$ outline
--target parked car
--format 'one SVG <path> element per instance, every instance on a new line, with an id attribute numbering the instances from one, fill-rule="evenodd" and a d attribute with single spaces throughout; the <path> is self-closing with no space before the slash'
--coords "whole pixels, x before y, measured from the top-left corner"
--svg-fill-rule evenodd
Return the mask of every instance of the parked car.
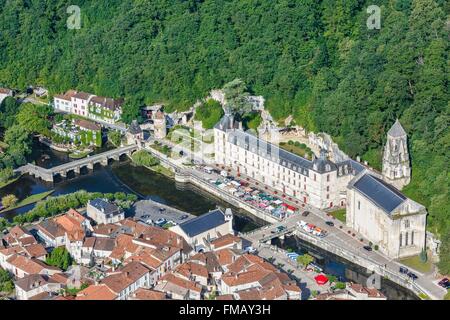
<path id="1" fill-rule="evenodd" d="M 335 224 L 331 221 L 326 221 L 325 223 L 329 226 L 333 227 L 334 225 Z"/>
<path id="2" fill-rule="evenodd" d="M 162 212 L 166 211 L 166 208 L 159 208 L 159 211 Z"/>
<path id="3" fill-rule="evenodd" d="M 167 221 L 166 219 L 162 218 L 158 219 L 155 223 L 158 225 L 162 225 L 166 223 Z"/>
<path id="4" fill-rule="evenodd" d="M 450 287 L 450 280 L 447 278 L 446 278 L 442 279 L 442 280 L 438 282 L 438 285 L 446 289 L 449 289 Z"/>
<path id="5" fill-rule="evenodd" d="M 367 251 L 371 252 L 372 251 L 372 247 L 367 245 L 367 246 L 362 247 Z"/>
<path id="6" fill-rule="evenodd" d="M 308 211 L 304 211 L 302 214 L 302 216 L 306 217 L 311 213 Z"/>
<path id="7" fill-rule="evenodd" d="M 180 220 L 184 220 L 188 218 L 188 215 L 182 215 L 180 218 Z"/>
<path id="8" fill-rule="evenodd" d="M 400 267 L 399 270 L 400 273 L 404 274 L 408 274 L 409 270 L 408 269 L 404 267 Z"/>
<path id="9" fill-rule="evenodd" d="M 303 228 L 307 223 L 304 221 L 302 220 L 297 222 L 298 227 Z"/>
<path id="10" fill-rule="evenodd" d="M 419 277 L 417 275 L 410 271 L 411 272 L 408 272 L 407 276 L 408 274 L 408 278 L 409 277 L 414 280 L 415 280 Z"/>
<path id="11" fill-rule="evenodd" d="M 150 215 L 144 215 L 140 218 L 146 219 L 150 218 Z"/>
<path id="12" fill-rule="evenodd" d="M 247 253 L 245 252 L 252 254 L 256 254 L 257 250 L 258 249 L 256 249 L 251 246 L 249 246 L 244 249 L 244 253 Z"/>
<path id="13" fill-rule="evenodd" d="M 287 228 L 283 226 L 279 226 L 276 228 L 278 232 L 281 232 L 285 230 Z"/>

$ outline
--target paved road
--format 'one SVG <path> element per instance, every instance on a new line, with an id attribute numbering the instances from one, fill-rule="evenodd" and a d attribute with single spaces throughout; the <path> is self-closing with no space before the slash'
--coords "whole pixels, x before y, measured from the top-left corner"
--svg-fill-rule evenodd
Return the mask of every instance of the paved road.
<path id="1" fill-rule="evenodd" d="M 259 240 L 270 234 L 272 230 L 279 226 L 283 226 L 289 229 L 295 227 L 297 222 L 301 220 L 308 222 L 328 231 L 328 235 L 324 239 L 324 241 L 330 242 L 352 254 L 369 259 L 374 262 L 374 265 L 382 266 L 386 269 L 397 274 L 399 270 L 400 266 L 405 266 L 398 262 L 389 258 L 380 253 L 375 251 L 369 252 L 363 249 L 363 245 L 359 239 L 362 238 L 361 235 L 355 234 L 355 238 L 347 233 L 348 228 L 344 226 L 342 230 L 338 227 L 343 224 L 333 219 L 336 227 L 330 227 L 325 224 L 326 219 L 324 219 L 321 214 L 314 213 L 318 210 L 313 208 L 307 208 L 312 212 L 307 218 L 300 215 L 296 215 L 286 219 L 279 223 L 271 225 L 269 228 L 262 228 L 253 233 L 247 235 L 246 238 L 251 241 L 254 247 L 258 246 Z M 425 275 L 417 271 L 414 272 L 420 277 L 415 282 L 432 296 L 436 299 L 442 299 L 447 291 L 436 284 L 440 279 L 435 279 L 430 275 Z M 307 233 L 303 229 L 297 228 L 298 232 L 302 232 Z"/>

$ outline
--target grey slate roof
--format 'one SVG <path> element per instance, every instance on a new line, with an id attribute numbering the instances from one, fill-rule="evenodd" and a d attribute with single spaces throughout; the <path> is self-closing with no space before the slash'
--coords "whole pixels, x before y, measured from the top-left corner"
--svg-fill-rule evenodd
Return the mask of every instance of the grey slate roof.
<path id="1" fill-rule="evenodd" d="M 401 137 L 406 135 L 406 133 L 399 121 L 398 118 L 391 128 L 388 132 L 388 135 L 392 137 Z"/>
<path id="2" fill-rule="evenodd" d="M 259 154 L 260 156 L 272 161 L 277 161 L 280 165 L 302 174 L 308 176 L 310 168 L 311 170 L 313 162 L 285 150 L 245 132 L 240 130 L 236 130 L 231 132 L 229 136 L 230 142 L 235 145 L 242 147 L 251 152 Z"/>
<path id="3" fill-rule="evenodd" d="M 139 125 L 136 120 L 133 120 L 129 127 L 128 132 L 134 135 L 142 133 L 142 129 L 141 128 Z"/>
<path id="4" fill-rule="evenodd" d="M 233 116 L 229 114 L 225 114 L 215 126 L 215 128 L 220 130 L 224 131 L 232 129 L 238 128 L 238 123 L 235 121 Z"/>
<path id="5" fill-rule="evenodd" d="M 98 199 L 90 200 L 89 204 L 106 215 L 116 215 L 121 213 L 121 211 L 119 207 L 112 203 L 100 198 L 96 198 Z"/>
<path id="6" fill-rule="evenodd" d="M 370 174 L 366 173 L 359 179 L 354 183 L 353 187 L 357 190 L 364 195 L 376 205 L 389 214 L 407 199 L 401 192 L 396 189 L 380 179 Z"/>
<path id="7" fill-rule="evenodd" d="M 23 290 L 27 292 L 39 287 L 47 284 L 48 283 L 56 283 L 56 282 L 52 280 L 46 275 L 35 274 L 31 274 L 15 281 L 15 284 Z"/>
<path id="8" fill-rule="evenodd" d="M 179 224 L 179 226 L 189 237 L 193 237 L 206 231 L 217 227 L 225 223 L 225 218 L 224 214 L 221 210 L 217 209 L 190 220 L 183 223 Z"/>
<path id="9" fill-rule="evenodd" d="M 336 163 L 337 167 L 341 169 L 337 171 L 339 176 L 349 174 L 357 175 L 361 172 L 366 169 L 364 165 L 352 159 L 349 159 L 338 163 Z M 347 170 L 347 172 L 345 172 L 345 167 Z"/>

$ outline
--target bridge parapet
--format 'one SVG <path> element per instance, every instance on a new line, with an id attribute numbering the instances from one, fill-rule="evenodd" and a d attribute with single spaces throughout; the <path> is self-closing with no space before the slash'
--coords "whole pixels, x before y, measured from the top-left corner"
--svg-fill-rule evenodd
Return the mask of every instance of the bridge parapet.
<path id="1" fill-rule="evenodd" d="M 105 166 L 108 165 L 109 159 L 118 160 L 123 154 L 130 155 L 139 148 L 135 145 L 131 145 L 111 150 L 106 152 L 67 163 L 49 169 L 40 167 L 30 163 L 15 170 L 15 172 L 22 174 L 27 173 L 35 177 L 48 182 L 53 182 L 55 173 L 63 177 L 67 176 L 67 172 L 73 170 L 74 172 L 79 174 L 82 167 L 86 167 L 91 170 L 93 170 L 95 164 L 100 163 Z"/>

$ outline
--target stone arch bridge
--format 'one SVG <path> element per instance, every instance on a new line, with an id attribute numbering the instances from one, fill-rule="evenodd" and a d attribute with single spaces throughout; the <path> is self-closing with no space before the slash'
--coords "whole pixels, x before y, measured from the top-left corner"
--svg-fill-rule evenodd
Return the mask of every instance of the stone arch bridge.
<path id="1" fill-rule="evenodd" d="M 85 167 L 93 171 L 95 164 L 100 164 L 104 166 L 108 165 L 110 160 L 119 161 L 122 156 L 131 156 L 132 153 L 138 149 L 138 145 L 131 145 L 111 150 L 106 152 L 63 164 L 49 169 L 43 168 L 30 163 L 15 170 L 16 173 L 23 174 L 27 173 L 30 175 L 48 182 L 54 182 L 55 176 L 59 174 L 62 177 L 67 177 L 67 174 L 72 171 L 77 174 L 80 174 L 82 168 Z"/>

